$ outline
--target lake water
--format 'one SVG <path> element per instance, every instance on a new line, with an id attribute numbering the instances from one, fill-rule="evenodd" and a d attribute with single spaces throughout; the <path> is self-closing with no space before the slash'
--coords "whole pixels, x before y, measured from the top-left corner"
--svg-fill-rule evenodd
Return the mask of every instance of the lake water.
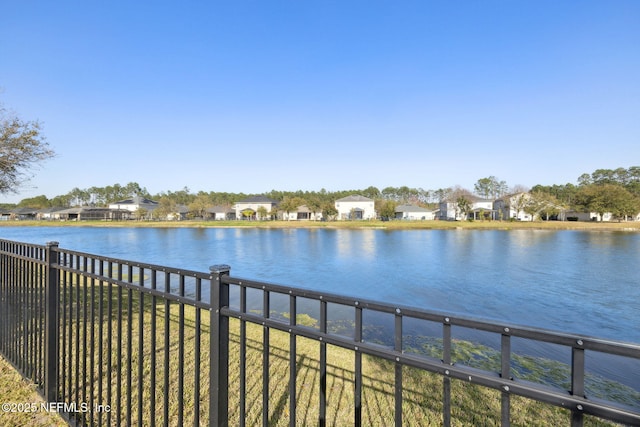
<path id="1" fill-rule="evenodd" d="M 413 306 L 446 313 L 558 330 L 603 338 L 640 343 L 640 233 L 626 232 L 519 230 L 427 230 L 390 231 L 382 230 L 211 228 L 115 228 L 76 227 L 1 227 L 0 238 L 42 244 L 48 241 L 58 241 L 61 247 L 95 254 L 207 272 L 209 264 L 230 264 L 234 276 Z"/>

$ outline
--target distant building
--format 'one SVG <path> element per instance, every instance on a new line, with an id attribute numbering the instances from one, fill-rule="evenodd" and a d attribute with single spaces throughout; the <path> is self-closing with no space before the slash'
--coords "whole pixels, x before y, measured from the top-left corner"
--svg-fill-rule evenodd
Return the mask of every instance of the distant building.
<path id="1" fill-rule="evenodd" d="M 435 212 L 431 210 L 421 207 L 409 204 L 404 204 L 396 207 L 395 212 L 395 219 L 414 220 L 435 220 Z"/>
<path id="2" fill-rule="evenodd" d="M 287 213 L 283 213 L 283 220 L 313 220 L 317 221 L 322 219 L 322 212 L 313 212 L 305 205 L 301 205 L 295 210 L 297 211 Z"/>
<path id="3" fill-rule="evenodd" d="M 149 213 L 156 209 L 159 205 L 159 203 L 139 196 L 132 197 L 134 198 L 119 201 L 109 204 L 109 209 L 118 210 L 126 210 L 132 212 L 136 212 L 141 209 L 145 210 Z"/>
<path id="4" fill-rule="evenodd" d="M 175 208 L 174 212 L 168 213 L 166 217 L 166 220 L 171 221 L 178 221 L 182 220 L 187 219 L 187 217 L 189 212 L 189 208 L 185 205 L 177 205 Z"/>
<path id="5" fill-rule="evenodd" d="M 524 211 L 524 207 L 528 204 L 531 198 L 530 194 L 526 192 L 521 192 L 519 193 L 511 194 L 498 199 L 494 203 L 494 208 L 496 211 L 499 219 L 508 220 L 533 221 L 532 215 Z"/>
<path id="6" fill-rule="evenodd" d="M 107 208 L 85 207 L 77 207 L 75 208 L 64 209 L 57 212 L 58 219 L 64 221 L 102 220 L 104 221 L 130 219 L 131 212 L 124 210 L 116 210 Z"/>
<path id="7" fill-rule="evenodd" d="M 602 216 L 598 213 L 594 212 L 578 211 L 574 210 L 570 210 L 566 212 L 566 218 L 569 220 L 585 221 L 604 222 L 608 222 L 614 220 L 613 214 L 609 212 L 604 213 Z"/>
<path id="8" fill-rule="evenodd" d="M 210 208 L 206 209 L 206 214 L 209 219 L 218 220 L 236 220 L 236 213 L 234 209 L 230 207 L 226 206 L 215 206 Z"/>
<path id="9" fill-rule="evenodd" d="M 274 211 L 278 204 L 278 201 L 262 195 L 258 195 L 247 198 L 236 203 L 234 207 L 236 219 L 259 219 L 259 210 L 262 206 L 268 213 Z"/>
<path id="10" fill-rule="evenodd" d="M 11 218 L 18 220 L 34 220 L 37 218 L 38 210 L 33 208 L 16 208 L 11 211 Z"/>
<path id="11" fill-rule="evenodd" d="M 49 208 L 41 209 L 38 213 L 38 219 L 41 220 L 59 220 L 60 218 L 60 211 L 64 210 L 64 208 L 60 207 L 53 207 Z"/>
<path id="12" fill-rule="evenodd" d="M 463 214 L 456 200 L 451 200 L 451 199 L 440 202 L 440 219 L 445 220 L 465 220 L 469 218 L 478 219 L 497 219 L 496 211 L 493 208 L 493 201 L 488 199 L 483 199 L 473 195 L 462 196 L 469 201 L 470 206 L 470 210 L 467 214 Z"/>
<path id="13" fill-rule="evenodd" d="M 351 195 L 335 201 L 335 207 L 338 213 L 337 215 L 337 219 L 342 220 L 364 220 L 375 219 L 376 215 L 374 203 L 372 199 L 359 195 Z"/>

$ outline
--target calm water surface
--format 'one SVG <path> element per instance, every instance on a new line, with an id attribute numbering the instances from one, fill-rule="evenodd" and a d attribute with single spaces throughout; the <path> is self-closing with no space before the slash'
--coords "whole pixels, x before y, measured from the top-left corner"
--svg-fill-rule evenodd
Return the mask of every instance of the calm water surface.
<path id="1" fill-rule="evenodd" d="M 61 247 L 103 255 L 208 272 L 208 265 L 223 263 L 231 265 L 233 276 L 242 277 L 409 305 L 454 314 L 491 319 L 640 343 L 640 233 L 522 230 L 411 230 L 407 231 L 300 229 L 95 228 L 91 227 L 2 227 L 0 238 L 43 244 L 48 241 L 59 241 Z"/>

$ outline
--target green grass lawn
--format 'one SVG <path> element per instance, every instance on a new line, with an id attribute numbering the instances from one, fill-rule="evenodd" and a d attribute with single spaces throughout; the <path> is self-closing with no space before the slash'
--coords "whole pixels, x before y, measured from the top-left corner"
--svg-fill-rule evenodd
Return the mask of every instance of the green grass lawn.
<path id="1" fill-rule="evenodd" d="M 4 404 L 0 412 L 0 425 L 8 427 L 11 426 L 67 426 L 66 422 L 57 414 L 44 411 L 39 408 L 35 411 L 19 411 L 17 406 L 10 406 L 7 408 L 5 404 L 34 404 L 37 406 L 44 402 L 41 396 L 37 393 L 35 385 L 28 380 L 23 378 L 4 357 L 0 356 L 0 404 Z"/>

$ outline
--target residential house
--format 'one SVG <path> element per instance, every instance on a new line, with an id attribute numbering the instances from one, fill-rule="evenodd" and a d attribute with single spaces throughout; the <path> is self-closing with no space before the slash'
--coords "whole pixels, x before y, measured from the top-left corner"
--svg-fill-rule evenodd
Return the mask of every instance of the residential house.
<path id="1" fill-rule="evenodd" d="M 64 209 L 57 212 L 59 219 L 63 221 L 101 220 L 107 221 L 110 220 L 116 220 L 129 219 L 130 212 L 126 210 L 115 210 L 107 208 L 89 207 L 77 207 L 75 208 Z"/>
<path id="2" fill-rule="evenodd" d="M 440 202 L 440 214 L 439 218 L 443 220 L 464 220 L 469 218 L 478 219 L 497 219 L 496 211 L 493 208 L 493 200 L 485 199 L 472 195 L 462 196 L 469 201 L 470 207 L 469 212 L 465 215 L 460 208 L 456 200 L 447 200 Z"/>
<path id="3" fill-rule="evenodd" d="M 186 219 L 189 212 L 189 208 L 185 205 L 177 205 L 174 212 L 167 213 L 166 220 L 171 221 L 178 221 Z"/>
<path id="4" fill-rule="evenodd" d="M 478 220 L 496 220 L 497 218 L 496 212 L 493 208 L 493 201 L 491 200 L 479 198 L 473 198 L 471 205 L 471 212 L 473 219 Z"/>
<path id="5" fill-rule="evenodd" d="M 608 212 L 601 216 L 601 215 L 595 212 L 590 212 L 570 210 L 566 212 L 566 216 L 567 220 L 582 221 L 590 221 L 599 222 L 601 221 L 606 222 L 614 220 L 612 213 Z"/>
<path id="6" fill-rule="evenodd" d="M 206 209 L 207 218 L 215 220 L 236 220 L 236 214 L 235 210 L 230 207 L 226 206 L 218 206 L 220 205 Z"/>
<path id="7" fill-rule="evenodd" d="M 152 213 L 159 205 L 159 203 L 139 196 L 134 196 L 133 198 L 119 201 L 109 204 L 109 209 L 116 210 L 116 211 L 125 210 L 134 213 L 141 212 L 145 212 L 145 217 L 150 218 Z"/>
<path id="8" fill-rule="evenodd" d="M 395 219 L 414 220 L 435 220 L 435 212 L 431 210 L 421 207 L 409 204 L 404 204 L 396 207 L 395 212 Z"/>
<path id="9" fill-rule="evenodd" d="M 1 208 L 0 211 L 0 220 L 5 221 L 9 221 L 7 220 L 13 219 L 12 214 L 13 216 L 12 211 L 11 209 Z"/>
<path id="10" fill-rule="evenodd" d="M 60 211 L 61 211 L 65 209 L 61 207 L 51 207 L 53 208 L 48 208 L 39 210 L 37 217 L 40 220 L 50 221 L 51 220 L 59 220 L 60 218 Z"/>
<path id="11" fill-rule="evenodd" d="M 462 220 L 462 215 L 459 208 L 457 202 L 449 200 L 444 200 L 439 203 L 439 214 L 440 214 L 439 218 L 442 220 Z"/>
<path id="12" fill-rule="evenodd" d="M 18 220 L 34 220 L 37 218 L 38 210 L 33 208 L 16 208 L 11 211 L 11 218 Z"/>
<path id="13" fill-rule="evenodd" d="M 342 220 L 364 220 L 375 219 L 376 215 L 374 203 L 372 199 L 359 195 L 351 195 L 335 201 L 335 207 L 338 213 L 337 215 L 337 219 Z"/>
<path id="14" fill-rule="evenodd" d="M 305 205 L 301 205 L 295 211 L 287 213 L 285 211 L 283 214 L 283 220 L 312 220 L 317 221 L 322 219 L 322 212 L 313 212 Z"/>
<path id="15" fill-rule="evenodd" d="M 508 195 L 494 201 L 493 206 L 497 214 L 497 219 L 511 220 L 512 219 L 522 221 L 533 221 L 532 215 L 524 211 L 524 208 L 531 198 L 530 194 L 526 192 L 521 192 L 509 195 Z"/>
<path id="16" fill-rule="evenodd" d="M 262 195 L 258 195 L 247 198 L 236 203 L 234 207 L 236 218 L 243 219 L 265 219 L 260 217 L 259 211 L 262 206 L 265 210 L 268 218 L 270 212 L 274 212 L 279 202 L 275 200 Z"/>

